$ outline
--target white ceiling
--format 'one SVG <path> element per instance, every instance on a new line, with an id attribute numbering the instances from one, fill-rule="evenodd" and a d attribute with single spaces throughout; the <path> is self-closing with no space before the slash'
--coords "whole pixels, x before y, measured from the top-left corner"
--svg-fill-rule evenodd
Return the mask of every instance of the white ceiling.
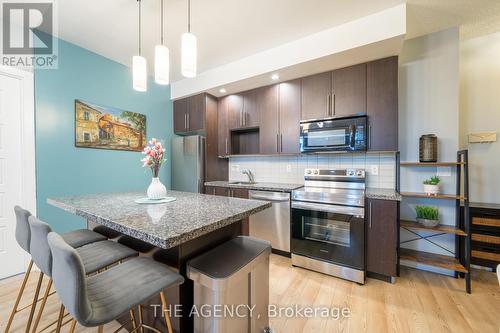
<path id="1" fill-rule="evenodd" d="M 494 0 L 301 0 L 192 0 L 192 31 L 198 38 L 198 71 L 202 72 L 273 47 L 382 10 L 404 2 L 408 2 L 408 36 L 413 37 L 462 24 L 464 37 L 500 30 L 500 1 Z M 58 36 L 66 40 L 121 63 L 130 66 L 132 55 L 137 54 L 137 24 L 138 5 L 136 0 L 58 0 L 57 4 L 58 16 Z M 166 11 L 166 45 L 171 49 L 171 81 L 180 80 L 180 37 L 187 27 L 187 0 L 165 0 Z M 160 0 L 143 0 L 143 52 L 152 67 L 154 45 L 159 42 L 160 26 Z"/>

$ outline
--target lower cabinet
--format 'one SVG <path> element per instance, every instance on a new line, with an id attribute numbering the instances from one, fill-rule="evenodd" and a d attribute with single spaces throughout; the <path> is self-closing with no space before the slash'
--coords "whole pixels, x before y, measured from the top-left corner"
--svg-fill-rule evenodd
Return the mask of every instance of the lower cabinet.
<path id="1" fill-rule="evenodd" d="M 230 197 L 248 199 L 249 193 L 247 189 L 239 188 L 230 188 L 214 186 L 205 186 L 205 194 L 215 195 L 222 196 L 226 196 Z M 249 218 L 242 219 L 242 234 L 248 237 L 249 233 Z"/>
<path id="2" fill-rule="evenodd" d="M 368 275 L 374 277 L 388 278 L 397 276 L 397 260 L 398 236 L 398 226 L 399 202 L 395 201 L 374 199 L 366 199 L 366 212 L 367 216 L 366 221 L 366 267 Z"/>

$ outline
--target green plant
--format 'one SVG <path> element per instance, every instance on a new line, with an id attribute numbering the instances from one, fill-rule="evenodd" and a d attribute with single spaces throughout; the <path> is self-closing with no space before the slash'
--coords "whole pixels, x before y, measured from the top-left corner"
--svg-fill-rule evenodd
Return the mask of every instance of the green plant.
<path id="1" fill-rule="evenodd" d="M 415 209 L 417 217 L 417 218 L 421 219 L 434 220 L 438 220 L 439 218 L 439 210 L 437 207 L 427 206 L 416 206 Z"/>
<path id="2" fill-rule="evenodd" d="M 438 176 L 434 176 L 429 179 L 426 179 L 423 183 L 423 184 L 428 185 L 438 185 L 440 182 L 440 178 Z"/>

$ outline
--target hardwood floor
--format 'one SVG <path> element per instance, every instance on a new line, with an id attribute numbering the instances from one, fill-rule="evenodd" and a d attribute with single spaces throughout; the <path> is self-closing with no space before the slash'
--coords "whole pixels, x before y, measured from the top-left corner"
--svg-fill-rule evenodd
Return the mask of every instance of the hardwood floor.
<path id="1" fill-rule="evenodd" d="M 331 318 L 287 318 L 284 312 L 282 317 L 271 318 L 270 324 L 275 333 L 366 332 L 475 332 L 483 333 L 500 331 L 500 288 L 495 274 L 481 271 L 473 271 L 473 293 L 469 295 L 465 293 L 463 280 L 407 268 L 403 268 L 400 277 L 394 285 L 369 278 L 364 286 L 299 268 L 292 267 L 289 259 L 279 256 L 271 255 L 270 303 L 279 307 L 294 305 L 308 307 L 348 308 L 350 312 L 348 317 L 341 317 L 337 320 Z M 0 282 L 0 332 L 3 332 L 8 315 L 23 277 L 17 276 Z M 45 319 L 39 327 L 44 327 L 46 323 L 56 319 L 59 307 L 57 299 L 53 295 L 48 303 Z M 23 332 L 23 314 L 16 316 L 11 332 Z M 32 274 L 26 295 L 31 295 L 36 283 L 36 274 Z M 105 325 L 105 332 L 112 332 L 119 326 L 115 323 Z M 87 329 L 77 325 L 76 332 L 97 332 L 95 328 Z M 63 332 L 69 330 L 67 325 Z"/>

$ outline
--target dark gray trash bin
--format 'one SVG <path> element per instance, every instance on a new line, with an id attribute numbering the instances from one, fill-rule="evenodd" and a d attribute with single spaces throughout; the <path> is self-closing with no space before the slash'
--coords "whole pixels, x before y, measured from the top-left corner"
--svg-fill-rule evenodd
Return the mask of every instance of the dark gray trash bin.
<path id="1" fill-rule="evenodd" d="M 249 237 L 239 236 L 189 261 L 187 268 L 187 276 L 194 281 L 194 303 L 196 311 L 191 311 L 194 316 L 194 333 L 245 333 L 269 332 L 268 306 L 269 302 L 269 258 L 271 251 L 271 246 L 269 242 Z"/>

